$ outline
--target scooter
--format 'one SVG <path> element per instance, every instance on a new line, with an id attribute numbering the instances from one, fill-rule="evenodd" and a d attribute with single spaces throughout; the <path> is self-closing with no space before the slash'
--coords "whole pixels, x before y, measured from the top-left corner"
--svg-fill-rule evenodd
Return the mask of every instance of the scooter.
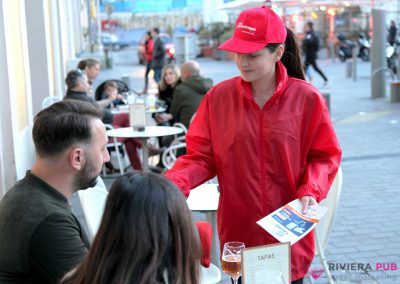
<path id="1" fill-rule="evenodd" d="M 366 62 L 370 60 L 370 43 L 366 36 L 362 31 L 361 33 L 359 33 L 358 41 L 359 50 L 358 57 L 359 57 L 364 61 Z"/>
<path id="2" fill-rule="evenodd" d="M 359 57 L 364 61 L 369 61 L 370 57 L 369 55 L 370 53 L 370 45 L 369 40 L 368 40 L 363 32 L 361 32 L 358 37 L 357 44 L 353 41 L 347 39 L 345 35 L 341 34 L 337 35 L 340 42 L 339 50 L 338 55 L 339 55 L 339 59 L 343 62 L 347 59 L 352 58 L 353 50 L 358 44 L 359 50 L 357 56 L 358 57 Z"/>
<path id="3" fill-rule="evenodd" d="M 395 41 L 397 42 L 392 45 L 391 45 L 388 43 L 386 43 L 385 56 L 386 54 L 387 67 L 392 70 L 394 74 L 397 74 L 398 53 L 399 43 L 398 41 Z"/>
<path id="4" fill-rule="evenodd" d="M 343 34 L 339 34 L 338 37 L 340 44 L 338 54 L 340 61 L 345 62 L 347 58 L 348 59 L 353 57 L 352 56 L 353 48 L 357 45 L 352 41 L 347 39 L 345 35 Z"/>

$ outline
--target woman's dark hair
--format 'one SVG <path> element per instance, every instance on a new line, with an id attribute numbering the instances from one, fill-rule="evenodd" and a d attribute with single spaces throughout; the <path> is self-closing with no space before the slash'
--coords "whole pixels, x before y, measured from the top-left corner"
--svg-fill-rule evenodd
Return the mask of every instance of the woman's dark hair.
<path id="1" fill-rule="evenodd" d="M 89 253 L 84 260 L 76 269 L 66 276 L 61 283 L 98 284 L 116 283 L 121 284 L 136 283 L 140 284 L 167 283 L 173 284 L 190 283 L 199 283 L 199 269 L 201 256 L 199 239 L 195 232 L 195 228 L 183 194 L 164 177 L 150 173 L 135 172 L 126 174 L 115 181 L 110 190 L 106 203 L 104 214 L 99 229 Z"/>
<path id="2" fill-rule="evenodd" d="M 305 80 L 304 72 L 301 60 L 300 53 L 300 49 L 297 37 L 291 29 L 286 27 L 287 32 L 287 36 L 285 42 L 285 51 L 281 59 L 281 61 L 286 68 L 289 76 L 297 78 L 303 80 Z M 275 44 L 268 44 L 266 47 L 273 53 L 281 43 L 277 43 Z"/>
<path id="3" fill-rule="evenodd" d="M 91 124 L 91 120 L 98 118 L 98 119 L 102 119 L 102 112 L 90 103 L 77 100 L 68 100 L 70 99 L 58 102 L 39 112 L 35 117 L 32 132 L 33 139 L 36 151 L 37 154 L 42 157 L 53 157 L 61 153 L 75 143 L 89 143 L 92 137 Z"/>

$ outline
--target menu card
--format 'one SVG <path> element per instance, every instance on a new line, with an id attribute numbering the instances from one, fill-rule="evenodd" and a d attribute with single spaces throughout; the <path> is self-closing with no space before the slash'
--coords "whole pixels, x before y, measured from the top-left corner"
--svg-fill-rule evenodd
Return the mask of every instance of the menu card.
<path id="1" fill-rule="evenodd" d="M 130 125 L 135 129 L 133 130 L 143 131 L 145 130 L 146 122 L 146 105 L 143 103 L 137 103 L 133 104 L 129 104 L 129 113 Z"/>
<path id="2" fill-rule="evenodd" d="M 290 284 L 290 243 L 279 243 L 276 244 L 247 248 L 242 251 L 242 280 L 244 284 L 263 284 L 267 283 L 282 284 Z"/>

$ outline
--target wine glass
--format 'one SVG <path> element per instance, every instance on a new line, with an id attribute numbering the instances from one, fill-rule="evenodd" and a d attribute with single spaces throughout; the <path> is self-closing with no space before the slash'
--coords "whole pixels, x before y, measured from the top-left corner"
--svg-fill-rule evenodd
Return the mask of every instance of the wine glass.
<path id="1" fill-rule="evenodd" d="M 241 252 L 245 247 L 244 243 L 235 241 L 233 242 L 228 242 L 224 244 L 221 261 L 221 264 L 223 272 L 233 278 L 234 282 L 234 284 L 238 284 L 238 280 L 241 275 Z"/>

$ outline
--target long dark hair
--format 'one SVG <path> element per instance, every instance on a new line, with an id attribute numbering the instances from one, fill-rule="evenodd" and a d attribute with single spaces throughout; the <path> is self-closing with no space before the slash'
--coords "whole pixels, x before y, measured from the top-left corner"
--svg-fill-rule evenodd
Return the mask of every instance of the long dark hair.
<path id="1" fill-rule="evenodd" d="M 61 283 L 98 284 L 116 283 L 120 284 L 137 283 L 143 284 L 168 283 L 174 284 L 189 283 L 198 283 L 199 279 L 200 251 L 200 244 L 185 199 L 175 186 L 164 177 L 149 173 L 142 173 L 137 172 L 126 174 L 115 181 L 110 190 L 101 224 L 92 246 L 86 258 L 73 272 L 66 276 Z"/>
<path id="2" fill-rule="evenodd" d="M 281 59 L 281 61 L 286 68 L 289 76 L 297 78 L 303 80 L 305 80 L 304 70 L 303 69 L 300 54 L 300 49 L 298 40 L 295 34 L 290 28 L 286 27 L 287 32 L 287 36 L 285 42 L 285 51 Z M 273 53 L 279 45 L 282 45 L 279 43 L 275 44 L 268 44 L 266 47 Z"/>

